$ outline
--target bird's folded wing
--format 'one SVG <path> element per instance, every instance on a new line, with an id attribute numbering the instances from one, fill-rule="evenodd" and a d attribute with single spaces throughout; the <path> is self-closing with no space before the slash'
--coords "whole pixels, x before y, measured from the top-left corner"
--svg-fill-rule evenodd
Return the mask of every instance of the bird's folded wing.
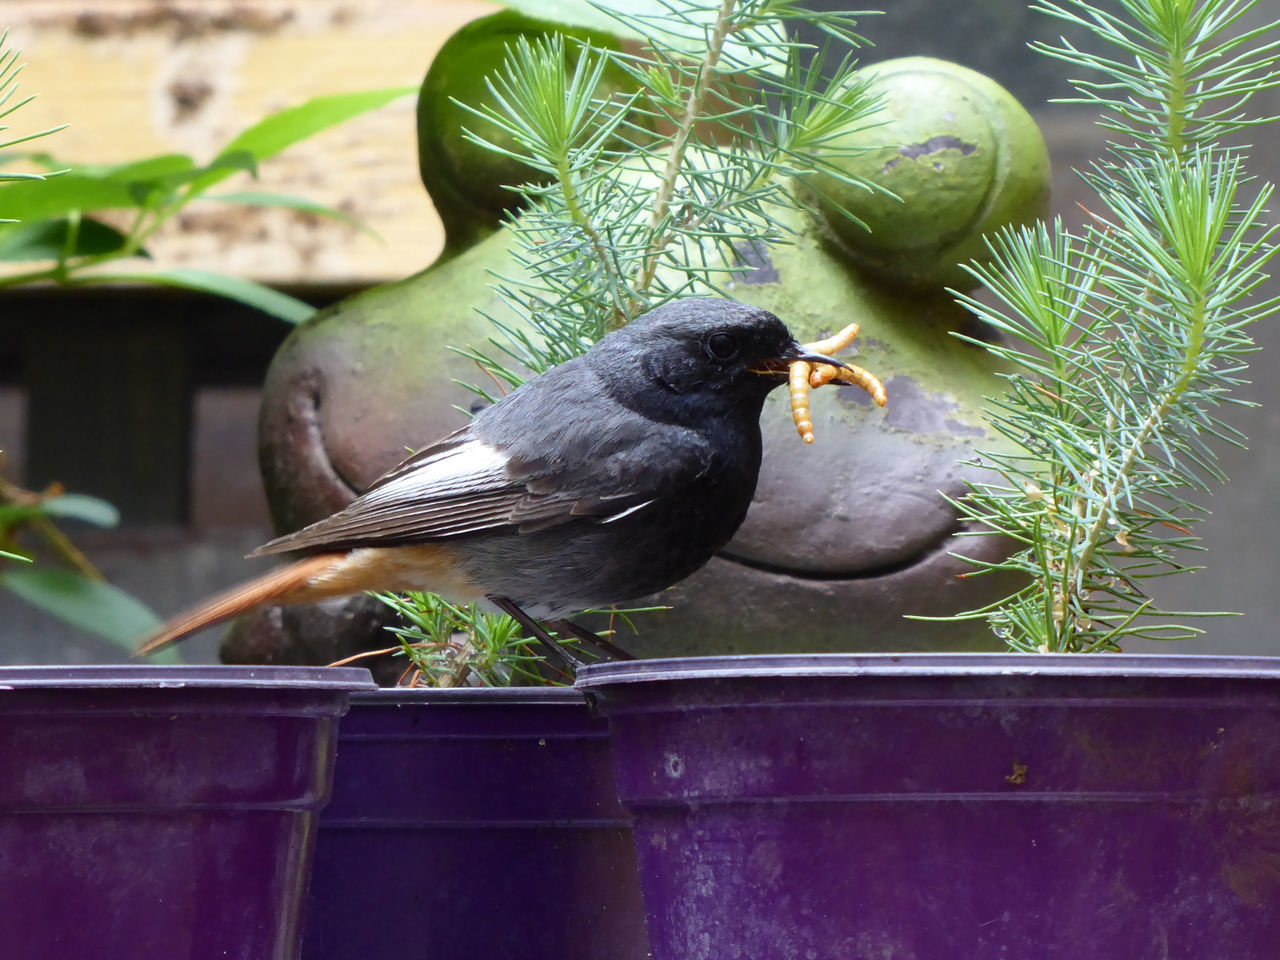
<path id="1" fill-rule="evenodd" d="M 259 547 L 251 556 L 305 550 L 382 546 L 447 539 L 506 527 L 528 532 L 586 517 L 604 523 L 638 511 L 679 489 L 681 479 L 705 468 L 699 456 L 674 457 L 665 450 L 666 469 L 659 469 L 639 451 L 602 448 L 571 464 L 558 461 L 523 462 L 498 446 L 460 432 L 416 454 L 377 480 L 363 495 L 332 516 Z"/>

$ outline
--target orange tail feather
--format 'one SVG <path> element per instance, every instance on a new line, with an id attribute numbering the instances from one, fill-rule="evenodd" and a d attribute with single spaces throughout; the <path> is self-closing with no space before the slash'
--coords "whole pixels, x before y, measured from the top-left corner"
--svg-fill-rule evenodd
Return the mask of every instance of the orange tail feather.
<path id="1" fill-rule="evenodd" d="M 305 558 L 272 571 L 256 579 L 232 588 L 177 616 L 163 624 L 141 642 L 134 654 L 139 657 L 154 653 L 183 639 L 191 633 L 226 620 L 266 603 L 284 601 L 290 593 L 305 588 L 312 579 L 331 571 L 348 558 L 346 553 L 326 553 Z"/>

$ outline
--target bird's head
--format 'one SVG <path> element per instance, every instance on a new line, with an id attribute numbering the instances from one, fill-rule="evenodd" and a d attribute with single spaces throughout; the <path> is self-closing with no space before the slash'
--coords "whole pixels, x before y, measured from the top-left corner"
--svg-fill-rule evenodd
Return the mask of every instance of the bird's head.
<path id="1" fill-rule="evenodd" d="M 830 358 L 805 351 L 780 319 L 768 311 L 727 299 L 689 298 L 670 302 L 639 317 L 620 330 L 602 339 L 587 355 L 588 362 L 621 401 L 635 407 L 633 400 L 643 396 L 645 412 L 660 414 L 682 423 L 694 409 L 702 417 L 734 411 L 758 418 L 766 394 L 787 380 L 789 365 L 797 359 L 843 365 Z"/>

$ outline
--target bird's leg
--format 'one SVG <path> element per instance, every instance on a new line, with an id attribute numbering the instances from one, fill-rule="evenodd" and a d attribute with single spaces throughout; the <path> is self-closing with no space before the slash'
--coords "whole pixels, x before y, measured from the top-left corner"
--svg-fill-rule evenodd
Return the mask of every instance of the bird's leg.
<path id="1" fill-rule="evenodd" d="M 539 622 L 528 615 L 516 604 L 508 598 L 490 595 L 487 599 L 503 612 L 518 622 L 520 626 L 541 643 L 553 667 L 571 678 L 577 668 L 585 663 L 567 650 L 564 646 L 554 639 Z"/>
<path id="2" fill-rule="evenodd" d="M 547 622 L 551 627 L 559 633 L 566 633 L 573 636 L 582 642 L 596 648 L 616 660 L 633 660 L 637 658 L 608 639 L 603 638 L 568 619 L 561 619 Z"/>

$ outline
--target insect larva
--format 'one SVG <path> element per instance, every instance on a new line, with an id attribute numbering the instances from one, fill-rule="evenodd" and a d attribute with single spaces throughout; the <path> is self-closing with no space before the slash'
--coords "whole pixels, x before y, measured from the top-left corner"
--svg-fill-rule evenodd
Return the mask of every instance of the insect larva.
<path id="1" fill-rule="evenodd" d="M 887 395 L 883 384 L 875 375 L 864 369 L 853 365 L 843 368 L 821 363 L 814 364 L 804 361 L 795 361 L 789 367 L 789 390 L 793 420 L 802 439 L 807 444 L 813 443 L 815 438 L 810 411 L 809 391 L 835 381 L 839 381 L 857 385 L 867 392 L 878 406 L 886 406 Z M 853 322 L 827 339 L 803 345 L 806 350 L 830 356 L 848 347 L 859 333 L 859 324 Z"/>
<path id="2" fill-rule="evenodd" d="M 789 384 L 791 408 L 794 423 L 804 443 L 813 444 L 815 437 L 809 409 L 809 397 L 811 365 L 805 361 L 795 361 L 789 367 Z"/>
<path id="3" fill-rule="evenodd" d="M 834 381 L 844 382 L 858 386 L 867 392 L 878 406 L 885 406 L 887 402 L 887 395 L 882 382 L 873 374 L 861 367 L 850 365 L 847 369 L 834 367 L 824 364 L 816 364 L 810 376 L 810 384 L 814 389 Z"/>
<path id="4" fill-rule="evenodd" d="M 861 328 L 856 322 L 850 324 L 830 337 L 823 340 L 804 345 L 807 350 L 831 356 L 847 348 L 857 336 Z"/>

